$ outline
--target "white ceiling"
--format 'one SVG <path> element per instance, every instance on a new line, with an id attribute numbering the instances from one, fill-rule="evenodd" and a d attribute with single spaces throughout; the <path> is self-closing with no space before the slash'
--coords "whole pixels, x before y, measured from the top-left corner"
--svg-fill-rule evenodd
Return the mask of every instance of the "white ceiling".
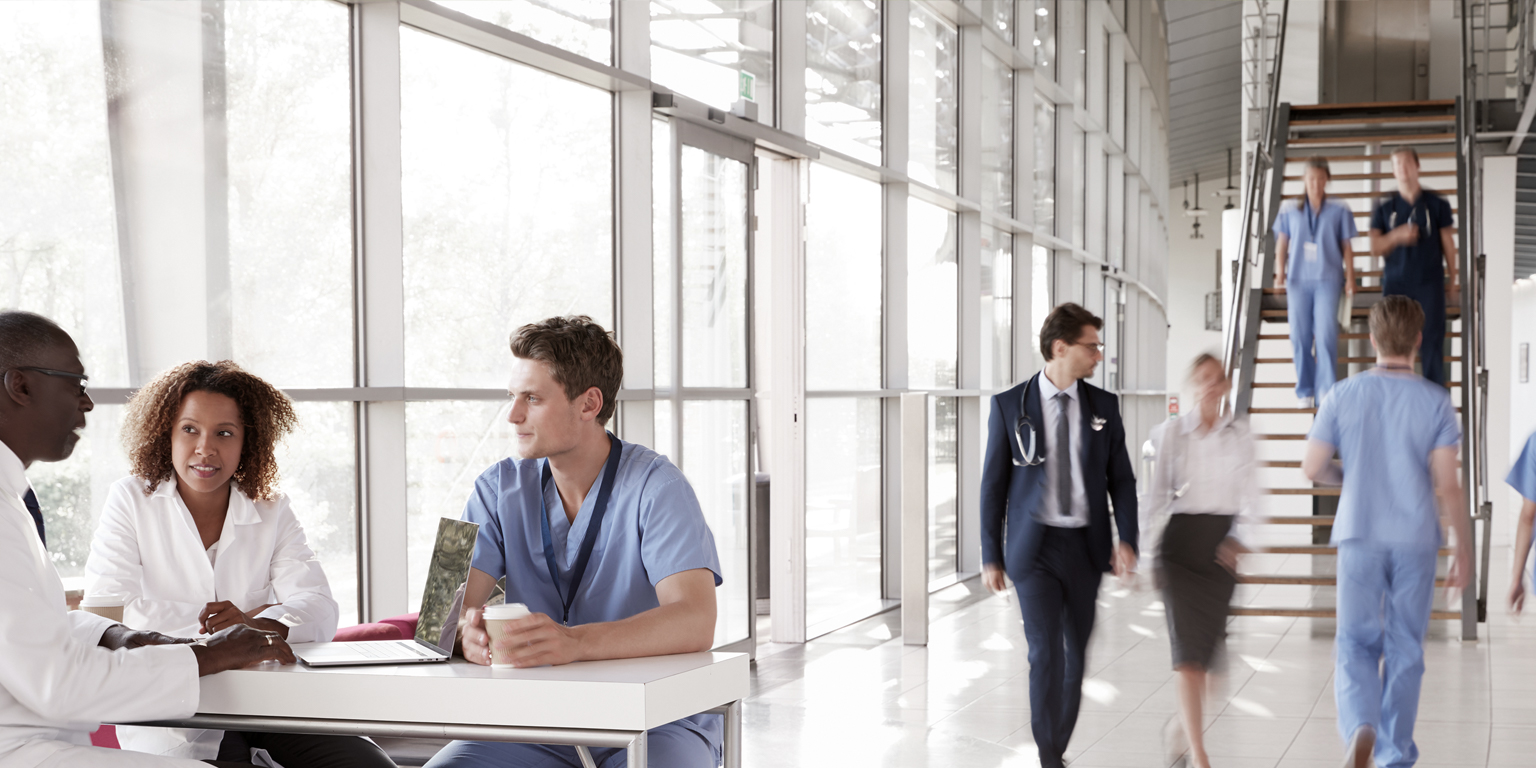
<path id="1" fill-rule="evenodd" d="M 1242 0 L 1168 0 L 1166 6 L 1169 52 L 1170 183 L 1176 188 L 1200 173 L 1202 196 L 1226 185 L 1227 148 L 1234 150 L 1234 176 L 1240 176 L 1241 151 L 1242 77 L 1241 46 Z"/>

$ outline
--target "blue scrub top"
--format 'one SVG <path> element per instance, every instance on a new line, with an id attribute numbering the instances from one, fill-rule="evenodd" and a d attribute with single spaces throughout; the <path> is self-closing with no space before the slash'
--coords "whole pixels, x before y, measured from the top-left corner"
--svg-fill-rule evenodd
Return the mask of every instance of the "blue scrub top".
<path id="1" fill-rule="evenodd" d="M 1519 457 L 1511 467 L 1505 482 L 1512 487 L 1524 498 L 1528 500 L 1536 500 L 1536 433 L 1533 433 L 1528 439 Z"/>
<path id="2" fill-rule="evenodd" d="M 1321 209 L 1313 210 L 1307 198 L 1285 201 L 1273 225 L 1273 231 L 1277 236 L 1283 234 L 1289 238 L 1287 257 L 1287 280 L 1292 282 L 1323 283 L 1342 286 L 1344 277 L 1342 245 L 1358 235 L 1353 214 L 1344 202 L 1325 197 Z M 1307 244 L 1316 244 L 1316 258 L 1307 258 Z"/>
<path id="3" fill-rule="evenodd" d="M 1444 281 L 1444 253 L 1441 241 L 1441 230 L 1455 226 L 1451 206 L 1447 200 L 1431 190 L 1421 188 L 1419 198 L 1411 204 L 1396 191 L 1381 199 L 1371 215 L 1370 228 L 1385 234 L 1398 226 L 1411 221 L 1419 226 L 1419 238 L 1414 246 L 1399 246 L 1386 255 L 1382 284 L 1389 289 L 1396 289 L 1442 285 Z"/>
<path id="4" fill-rule="evenodd" d="M 659 606 L 654 584 L 681 571 L 706 568 L 713 572 L 716 585 L 723 583 L 715 542 L 690 483 L 670 460 L 641 445 L 621 442 L 620 462 L 605 518 L 571 610 L 571 625 L 620 620 Z M 563 591 L 568 590 L 570 571 L 589 524 L 602 481 L 601 473 L 588 493 L 573 525 L 567 521 L 552 480 L 547 489 L 540 489 L 543 461 L 508 458 L 491 467 L 478 478 L 462 519 L 481 525 L 472 566 L 494 578 L 507 577 L 507 601 L 525 603 L 531 611 L 550 615 L 558 621 L 564 609 L 551 582 L 543 547 L 539 516 L 543 507 L 548 509 Z"/>
<path id="5" fill-rule="evenodd" d="M 1393 372 L 1376 369 L 1350 377 L 1335 385 L 1319 406 L 1309 439 L 1335 446 L 1342 461 L 1344 482 L 1331 540 L 1334 545 L 1353 539 L 1410 547 L 1437 548 L 1443 542 L 1429 461 L 1432 450 L 1460 444 L 1460 426 L 1447 390 L 1411 372 Z"/>
<path id="6" fill-rule="evenodd" d="M 706 568 L 713 573 L 716 587 L 723 583 L 715 542 L 693 489 L 680 470 L 665 457 L 639 444 L 621 443 L 620 460 L 607 510 L 571 611 L 571 625 L 617 621 L 660 606 L 654 585 L 667 577 L 683 571 Z M 507 458 L 488 469 L 477 479 L 462 519 L 481 525 L 471 566 L 495 578 L 506 577 L 506 601 L 522 603 L 559 621 L 564 609 L 552 584 L 543 548 L 540 522 L 541 496 L 548 512 L 562 591 L 568 591 L 571 570 L 590 521 L 603 479 L 601 472 L 588 493 L 573 524 L 568 521 L 553 482 L 541 490 L 542 461 Z M 723 730 L 720 716 L 696 715 L 674 723 L 696 733 L 718 748 Z"/>

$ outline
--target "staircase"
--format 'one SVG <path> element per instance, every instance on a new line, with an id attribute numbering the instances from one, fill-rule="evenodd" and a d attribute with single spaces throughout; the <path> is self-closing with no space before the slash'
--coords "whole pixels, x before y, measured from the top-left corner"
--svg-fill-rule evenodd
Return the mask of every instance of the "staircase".
<path id="1" fill-rule="evenodd" d="M 1459 180 L 1464 178 L 1457 152 L 1459 104 L 1455 100 L 1359 104 L 1277 105 L 1269 148 L 1254 172 L 1267 174 L 1255 187 L 1248 236 L 1255 247 L 1262 241 L 1262 258 L 1247 259 L 1246 268 L 1258 271 L 1259 280 L 1242 281 L 1230 339 L 1228 364 L 1236 385 L 1232 403 L 1238 414 L 1246 414 L 1258 443 L 1259 477 L 1270 516 L 1255 539 L 1262 545 L 1244 559 L 1231 613 L 1236 616 L 1332 618 L 1335 614 L 1335 548 L 1328 544 L 1340 489 L 1311 486 L 1300 470 L 1315 409 L 1298 407 L 1284 289 L 1273 288 L 1274 242 L 1268 231 L 1283 200 L 1301 197 L 1303 160 L 1312 154 L 1328 157 L 1332 172 L 1328 195 L 1353 209 L 1361 236 L 1352 242 L 1357 280 L 1350 325 L 1339 335 L 1338 379 L 1367 370 L 1374 362 L 1366 321 L 1370 306 L 1381 299 L 1383 259 L 1369 254 L 1369 216 L 1379 196 L 1395 189 L 1390 154 L 1398 146 L 1411 146 L 1420 153 L 1422 185 L 1449 198 L 1461 226 Z M 1459 298 L 1451 298 L 1447 305 L 1446 370 L 1453 400 L 1460 409 L 1462 396 L 1464 333 Z M 1441 605 L 1445 592 L 1437 591 L 1434 619 L 1460 620 L 1463 605 Z M 1450 550 L 1443 549 L 1441 567 L 1442 576 Z"/>

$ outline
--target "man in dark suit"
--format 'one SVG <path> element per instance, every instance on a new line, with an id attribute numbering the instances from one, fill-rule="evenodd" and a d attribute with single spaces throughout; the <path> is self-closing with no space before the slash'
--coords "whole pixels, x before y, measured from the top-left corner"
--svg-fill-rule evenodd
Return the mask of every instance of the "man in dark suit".
<path id="1" fill-rule="evenodd" d="M 985 584 L 995 592 L 1005 589 L 1004 574 L 1015 583 L 1028 643 L 1031 725 L 1042 768 L 1060 767 L 1079 712 L 1086 649 L 1093 626 L 1098 589 L 1104 571 L 1125 579 L 1134 572 L 1137 560 L 1138 514 L 1135 482 L 1116 397 L 1085 382 L 1103 356 L 1099 333 L 1103 321 L 1076 303 L 1055 307 L 1042 326 L 1039 344 L 1047 365 L 1041 373 L 993 398 L 981 490 L 981 537 Z"/>

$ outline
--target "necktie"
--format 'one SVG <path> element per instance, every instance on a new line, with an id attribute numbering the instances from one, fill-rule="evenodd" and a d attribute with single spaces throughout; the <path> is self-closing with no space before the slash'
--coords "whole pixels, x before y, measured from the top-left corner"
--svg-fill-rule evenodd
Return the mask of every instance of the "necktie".
<path id="1" fill-rule="evenodd" d="M 1068 406 L 1071 401 L 1066 392 L 1059 392 L 1054 398 L 1057 408 L 1057 416 L 1055 432 L 1055 451 L 1058 459 L 1054 462 L 1053 472 L 1062 517 L 1072 518 L 1072 479 L 1071 475 L 1072 455 L 1069 420 L 1072 416 Z"/>
<path id="2" fill-rule="evenodd" d="M 45 527 L 39 503 L 33 490 L 29 488 L 23 498 L 25 505 L 30 513 L 35 523 L 39 537 L 46 547 Z"/>

